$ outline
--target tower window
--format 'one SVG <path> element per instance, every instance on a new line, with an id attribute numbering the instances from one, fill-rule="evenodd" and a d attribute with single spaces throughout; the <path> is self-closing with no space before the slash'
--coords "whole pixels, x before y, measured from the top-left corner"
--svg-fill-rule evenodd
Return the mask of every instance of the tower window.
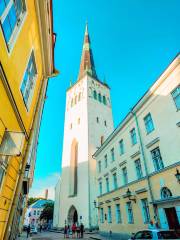
<path id="1" fill-rule="evenodd" d="M 80 118 L 78 118 L 78 124 L 80 124 Z"/>
<path id="2" fill-rule="evenodd" d="M 97 116 L 96 120 L 98 124 L 99 122 L 99 118 Z"/>
<path id="3" fill-rule="evenodd" d="M 77 104 L 77 96 L 75 96 L 75 104 Z"/>
<path id="4" fill-rule="evenodd" d="M 102 102 L 102 97 L 100 92 L 98 95 L 98 98 L 99 102 Z"/>
<path id="5" fill-rule="evenodd" d="M 81 93 L 79 93 L 78 97 L 78 101 L 82 100 L 81 99 Z"/>
<path id="6" fill-rule="evenodd" d="M 72 129 L 72 122 L 70 125 L 70 129 Z"/>
<path id="7" fill-rule="evenodd" d="M 71 107 L 73 107 L 73 97 L 71 100 Z"/>
<path id="8" fill-rule="evenodd" d="M 106 105 L 107 105 L 107 101 L 105 96 L 103 96 L 103 104 Z"/>
<path id="9" fill-rule="evenodd" d="M 101 136 L 101 146 L 104 142 L 104 136 Z"/>
<path id="10" fill-rule="evenodd" d="M 107 123 L 105 119 L 104 124 L 107 128 Z"/>
<path id="11" fill-rule="evenodd" d="M 97 93 L 95 89 L 93 92 L 93 96 L 96 101 L 97 99 Z"/>

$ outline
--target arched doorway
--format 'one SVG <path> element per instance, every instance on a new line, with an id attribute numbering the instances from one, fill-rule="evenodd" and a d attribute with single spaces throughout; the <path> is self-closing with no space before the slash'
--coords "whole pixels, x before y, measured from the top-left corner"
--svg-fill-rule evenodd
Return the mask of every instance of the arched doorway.
<path id="1" fill-rule="evenodd" d="M 75 207 L 73 206 L 71 206 L 68 212 L 68 217 L 67 218 L 68 220 L 68 224 L 71 225 L 74 223 L 78 223 L 78 213 Z"/>

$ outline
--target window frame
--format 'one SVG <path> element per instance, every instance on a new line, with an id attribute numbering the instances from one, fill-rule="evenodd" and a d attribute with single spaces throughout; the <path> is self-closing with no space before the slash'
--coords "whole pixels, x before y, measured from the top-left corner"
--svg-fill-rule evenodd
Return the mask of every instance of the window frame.
<path id="1" fill-rule="evenodd" d="M 132 203 L 131 201 L 127 202 L 126 202 L 127 216 L 128 224 L 134 224 L 134 216 L 133 212 Z M 129 211 L 130 210 L 132 211 Z"/>
<path id="2" fill-rule="evenodd" d="M 105 182 L 106 180 L 106 193 L 109 193 L 110 191 L 109 178 L 110 177 L 106 177 Z"/>
<path id="3" fill-rule="evenodd" d="M 27 7 L 26 0 L 21 0 L 22 10 L 19 15 L 18 13 L 15 1 L 13 0 L 9 0 L 9 1 L 5 7 L 4 11 L 3 11 L 1 16 L 0 14 L 0 26 L 4 39 L 5 44 L 7 48 L 9 54 L 10 54 L 16 42 L 16 40 L 24 24 L 27 14 Z M 14 25 L 12 30 L 11 28 L 11 32 L 9 39 L 7 40 L 5 35 L 5 29 L 3 28 L 3 24 L 8 17 L 8 21 L 10 21 L 8 16 L 12 8 L 13 6 L 14 8 L 15 13 L 16 21 Z M 10 27 L 12 26 L 11 25 L 9 25 Z M 10 24 L 10 22 L 8 23 Z"/>
<path id="4" fill-rule="evenodd" d="M 122 223 L 122 218 L 121 214 L 120 203 L 116 203 L 118 204 L 115 204 L 115 208 L 116 218 L 116 222 L 117 224 Z"/>
<path id="5" fill-rule="evenodd" d="M 123 179 L 123 183 L 125 183 L 122 185 L 127 185 L 128 183 L 128 178 L 127 167 L 126 166 L 122 168 Z M 126 170 L 126 171 L 125 172 L 125 170 Z M 127 174 L 124 174 L 125 173 Z"/>
<path id="6" fill-rule="evenodd" d="M 153 162 L 154 168 L 156 172 L 161 171 L 163 168 L 164 170 L 164 165 L 163 160 L 161 154 L 161 152 L 159 146 L 155 148 L 150 151 L 151 153 L 151 158 Z M 154 155 L 153 157 L 153 153 L 156 151 L 160 152 L 158 153 L 160 154 L 156 156 Z M 157 158 L 157 156 L 160 156 L 160 158 Z M 160 165 L 160 169 L 159 167 Z"/>
<path id="7" fill-rule="evenodd" d="M 108 158 L 107 154 L 105 154 L 104 159 L 105 164 L 105 168 L 109 167 L 108 166 Z"/>
<path id="8" fill-rule="evenodd" d="M 29 55 L 25 69 L 22 80 L 20 84 L 20 86 L 19 90 L 21 94 L 22 99 L 24 103 L 25 107 L 28 113 L 30 110 L 34 94 L 35 87 L 37 83 L 38 75 L 38 69 L 37 67 L 35 53 L 34 48 L 32 48 L 31 52 L 30 50 L 30 55 Z M 21 88 L 23 84 L 25 78 L 26 72 L 27 72 L 31 57 L 33 57 L 33 61 L 35 65 L 35 75 L 33 81 L 34 85 L 33 83 L 33 87 L 32 90 L 30 85 L 31 93 L 30 91 L 29 96 L 26 104 L 24 97 L 25 98 L 23 94 L 23 90 L 21 90 Z M 29 97 L 31 98 L 29 101 Z M 26 85 L 25 90 L 27 87 Z"/>
<path id="9" fill-rule="evenodd" d="M 114 147 L 110 150 L 111 152 L 111 161 L 114 162 L 115 160 L 115 151 Z"/>
<path id="10" fill-rule="evenodd" d="M 132 146 L 136 145 L 137 143 L 137 138 L 136 129 L 134 128 L 132 128 L 130 132 L 131 140 Z"/>
<path id="11" fill-rule="evenodd" d="M 179 98 L 180 96 L 180 83 L 179 85 L 175 87 L 171 93 L 171 96 L 175 105 L 177 111 L 179 111 L 180 110 L 180 106 L 179 105 L 179 109 L 176 103 L 176 100 L 175 100 L 177 97 L 178 96 Z M 174 97 L 173 94 L 178 88 L 178 90 L 179 92 L 177 96 Z"/>
<path id="12" fill-rule="evenodd" d="M 125 152 L 124 145 L 124 140 L 122 138 L 119 142 L 119 149 L 121 157 Z"/>
<path id="13" fill-rule="evenodd" d="M 141 162 L 140 158 L 139 158 L 134 161 L 136 172 L 137 179 L 141 179 L 143 176 L 143 174 Z M 140 163 L 141 164 L 136 164 L 136 163 Z M 140 169 L 139 167 L 140 165 Z M 140 176 L 139 174 L 140 172 Z"/>
<path id="14" fill-rule="evenodd" d="M 108 211 L 106 212 L 108 212 L 107 216 L 108 214 L 107 219 L 108 224 L 110 224 L 112 223 L 112 211 L 111 206 L 108 206 Z"/>
<path id="15" fill-rule="evenodd" d="M 150 215 L 150 211 L 149 207 L 148 200 L 147 198 L 142 198 L 144 199 L 141 199 L 142 212 L 144 224 L 150 223 L 151 218 Z"/>
<path id="16" fill-rule="evenodd" d="M 149 134 L 155 130 L 154 124 L 151 113 L 148 113 L 144 118 L 144 122 L 146 130 L 146 133 Z"/>

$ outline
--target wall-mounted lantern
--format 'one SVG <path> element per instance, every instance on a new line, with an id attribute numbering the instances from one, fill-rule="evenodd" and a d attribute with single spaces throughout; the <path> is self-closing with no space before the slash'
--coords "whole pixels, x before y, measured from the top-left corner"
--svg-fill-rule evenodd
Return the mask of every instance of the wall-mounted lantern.
<path id="1" fill-rule="evenodd" d="M 136 204 L 136 200 L 135 195 L 132 199 L 132 194 L 129 188 L 128 187 L 126 194 L 126 195 L 130 201 L 134 201 Z"/>
<path id="2" fill-rule="evenodd" d="M 178 169 L 176 169 L 176 171 L 175 176 L 178 182 L 179 184 L 180 182 L 180 173 Z"/>

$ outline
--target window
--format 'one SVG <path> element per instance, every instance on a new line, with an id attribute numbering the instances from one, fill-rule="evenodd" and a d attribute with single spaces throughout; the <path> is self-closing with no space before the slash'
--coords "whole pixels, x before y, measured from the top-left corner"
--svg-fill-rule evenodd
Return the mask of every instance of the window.
<path id="1" fill-rule="evenodd" d="M 111 151 L 111 158 L 112 162 L 115 161 L 114 148 L 112 148 Z"/>
<path id="2" fill-rule="evenodd" d="M 104 223 L 104 209 L 102 208 L 100 208 L 100 223 Z"/>
<path id="3" fill-rule="evenodd" d="M 116 204 L 115 206 L 116 216 L 116 223 L 121 223 L 122 221 L 121 217 L 120 204 Z"/>
<path id="4" fill-rule="evenodd" d="M 37 74 L 37 70 L 35 61 L 34 52 L 32 52 L 29 60 L 27 68 L 25 72 L 23 80 L 20 88 L 23 98 L 25 104 L 27 109 L 29 109 L 30 104 L 33 96 L 33 92 L 35 84 L 35 82 Z"/>
<path id="5" fill-rule="evenodd" d="M 15 31 L 15 29 L 19 26 L 22 21 L 24 14 L 26 10 L 25 5 L 25 1 L 23 0 L 1 0 L 0 3 L 0 19 L 1 25 L 4 35 L 4 37 L 6 41 L 6 43 L 9 43 L 12 36 Z"/>
<path id="6" fill-rule="evenodd" d="M 93 96 L 96 101 L 97 99 L 97 93 L 94 89 L 93 94 Z"/>
<path id="7" fill-rule="evenodd" d="M 125 186 L 128 182 L 127 168 L 125 166 L 122 170 L 123 176 L 123 180 Z"/>
<path id="8" fill-rule="evenodd" d="M 7 156 L 0 156 L 0 189 L 3 181 L 3 178 L 5 174 L 6 168 L 7 170 L 8 161 L 9 157 Z"/>
<path id="9" fill-rule="evenodd" d="M 108 193 L 110 189 L 109 188 L 109 178 L 106 178 L 106 192 Z"/>
<path id="10" fill-rule="evenodd" d="M 73 97 L 71 100 L 71 106 L 72 108 L 74 103 L 73 102 Z"/>
<path id="11" fill-rule="evenodd" d="M 74 101 L 76 105 L 77 103 L 77 96 L 75 96 L 75 101 Z"/>
<path id="12" fill-rule="evenodd" d="M 119 143 L 120 156 L 121 155 L 123 155 L 125 151 L 124 150 L 124 142 L 122 138 Z"/>
<path id="13" fill-rule="evenodd" d="M 111 206 L 108 206 L 108 219 L 107 217 L 108 223 L 112 223 L 112 217 L 111 210 Z"/>
<path id="14" fill-rule="evenodd" d="M 102 182 L 99 182 L 99 194 L 102 195 Z"/>
<path id="15" fill-rule="evenodd" d="M 104 136 L 101 136 L 101 146 L 104 142 Z"/>
<path id="16" fill-rule="evenodd" d="M 128 223 L 130 224 L 134 223 L 134 219 L 133 215 L 132 204 L 131 202 L 127 202 L 126 204 L 127 212 Z"/>
<path id="17" fill-rule="evenodd" d="M 114 189 L 117 189 L 118 188 L 117 179 L 117 174 L 115 172 L 113 175 L 113 179 Z"/>
<path id="18" fill-rule="evenodd" d="M 34 216 L 36 216 L 36 210 L 34 210 Z"/>
<path id="19" fill-rule="evenodd" d="M 137 138 L 135 128 L 133 128 L 130 132 L 132 145 L 135 145 L 137 142 Z"/>
<path id="20" fill-rule="evenodd" d="M 104 124 L 107 128 L 107 123 L 105 119 Z"/>
<path id="21" fill-rule="evenodd" d="M 145 223 L 149 223 L 150 221 L 150 215 L 148 201 L 145 197 L 145 199 L 141 199 L 142 209 L 143 216 L 144 222 Z"/>
<path id="22" fill-rule="evenodd" d="M 156 171 L 158 171 L 164 168 L 164 166 L 161 155 L 159 147 L 155 148 L 155 149 L 151 151 L 151 154 L 155 170 Z"/>
<path id="23" fill-rule="evenodd" d="M 171 197 L 172 197 L 172 193 L 171 193 L 170 189 L 166 188 L 168 187 L 163 187 L 161 190 L 161 199 L 167 199 Z"/>
<path id="24" fill-rule="evenodd" d="M 135 234 L 133 238 L 134 239 L 153 239 L 153 233 L 150 231 L 144 230 L 146 231 L 140 231 Z"/>
<path id="25" fill-rule="evenodd" d="M 147 134 L 153 131 L 154 130 L 154 126 L 152 118 L 150 112 L 144 119 L 146 129 L 147 133 Z"/>
<path id="26" fill-rule="evenodd" d="M 108 164 L 107 153 L 104 157 L 105 164 L 105 168 L 107 168 Z"/>
<path id="27" fill-rule="evenodd" d="M 96 121 L 98 124 L 99 122 L 99 118 L 97 116 Z"/>
<path id="28" fill-rule="evenodd" d="M 172 96 L 176 106 L 177 110 L 180 110 L 180 85 L 172 92 Z"/>
<path id="29" fill-rule="evenodd" d="M 99 102 L 102 102 L 102 98 L 100 93 L 99 92 L 98 97 Z"/>
<path id="30" fill-rule="evenodd" d="M 107 105 L 107 101 L 105 96 L 103 96 L 103 104 L 106 105 Z"/>
<path id="31" fill-rule="evenodd" d="M 78 121 L 78 126 L 80 123 L 80 119 L 79 117 L 77 123 Z"/>
<path id="32" fill-rule="evenodd" d="M 72 129 L 73 125 L 72 127 L 72 122 L 70 125 L 70 129 Z"/>
<path id="33" fill-rule="evenodd" d="M 141 164 L 140 159 L 139 159 L 135 161 L 135 165 L 137 178 L 138 179 L 142 178 L 143 175 L 142 172 Z"/>
<path id="34" fill-rule="evenodd" d="M 40 211 L 38 209 L 37 213 L 38 217 L 40 215 Z"/>
<path id="35" fill-rule="evenodd" d="M 79 93 L 78 97 L 78 101 L 82 100 L 81 99 L 81 93 Z"/>
<path id="36" fill-rule="evenodd" d="M 101 170 L 101 161 L 98 161 L 98 171 L 100 174 Z"/>

